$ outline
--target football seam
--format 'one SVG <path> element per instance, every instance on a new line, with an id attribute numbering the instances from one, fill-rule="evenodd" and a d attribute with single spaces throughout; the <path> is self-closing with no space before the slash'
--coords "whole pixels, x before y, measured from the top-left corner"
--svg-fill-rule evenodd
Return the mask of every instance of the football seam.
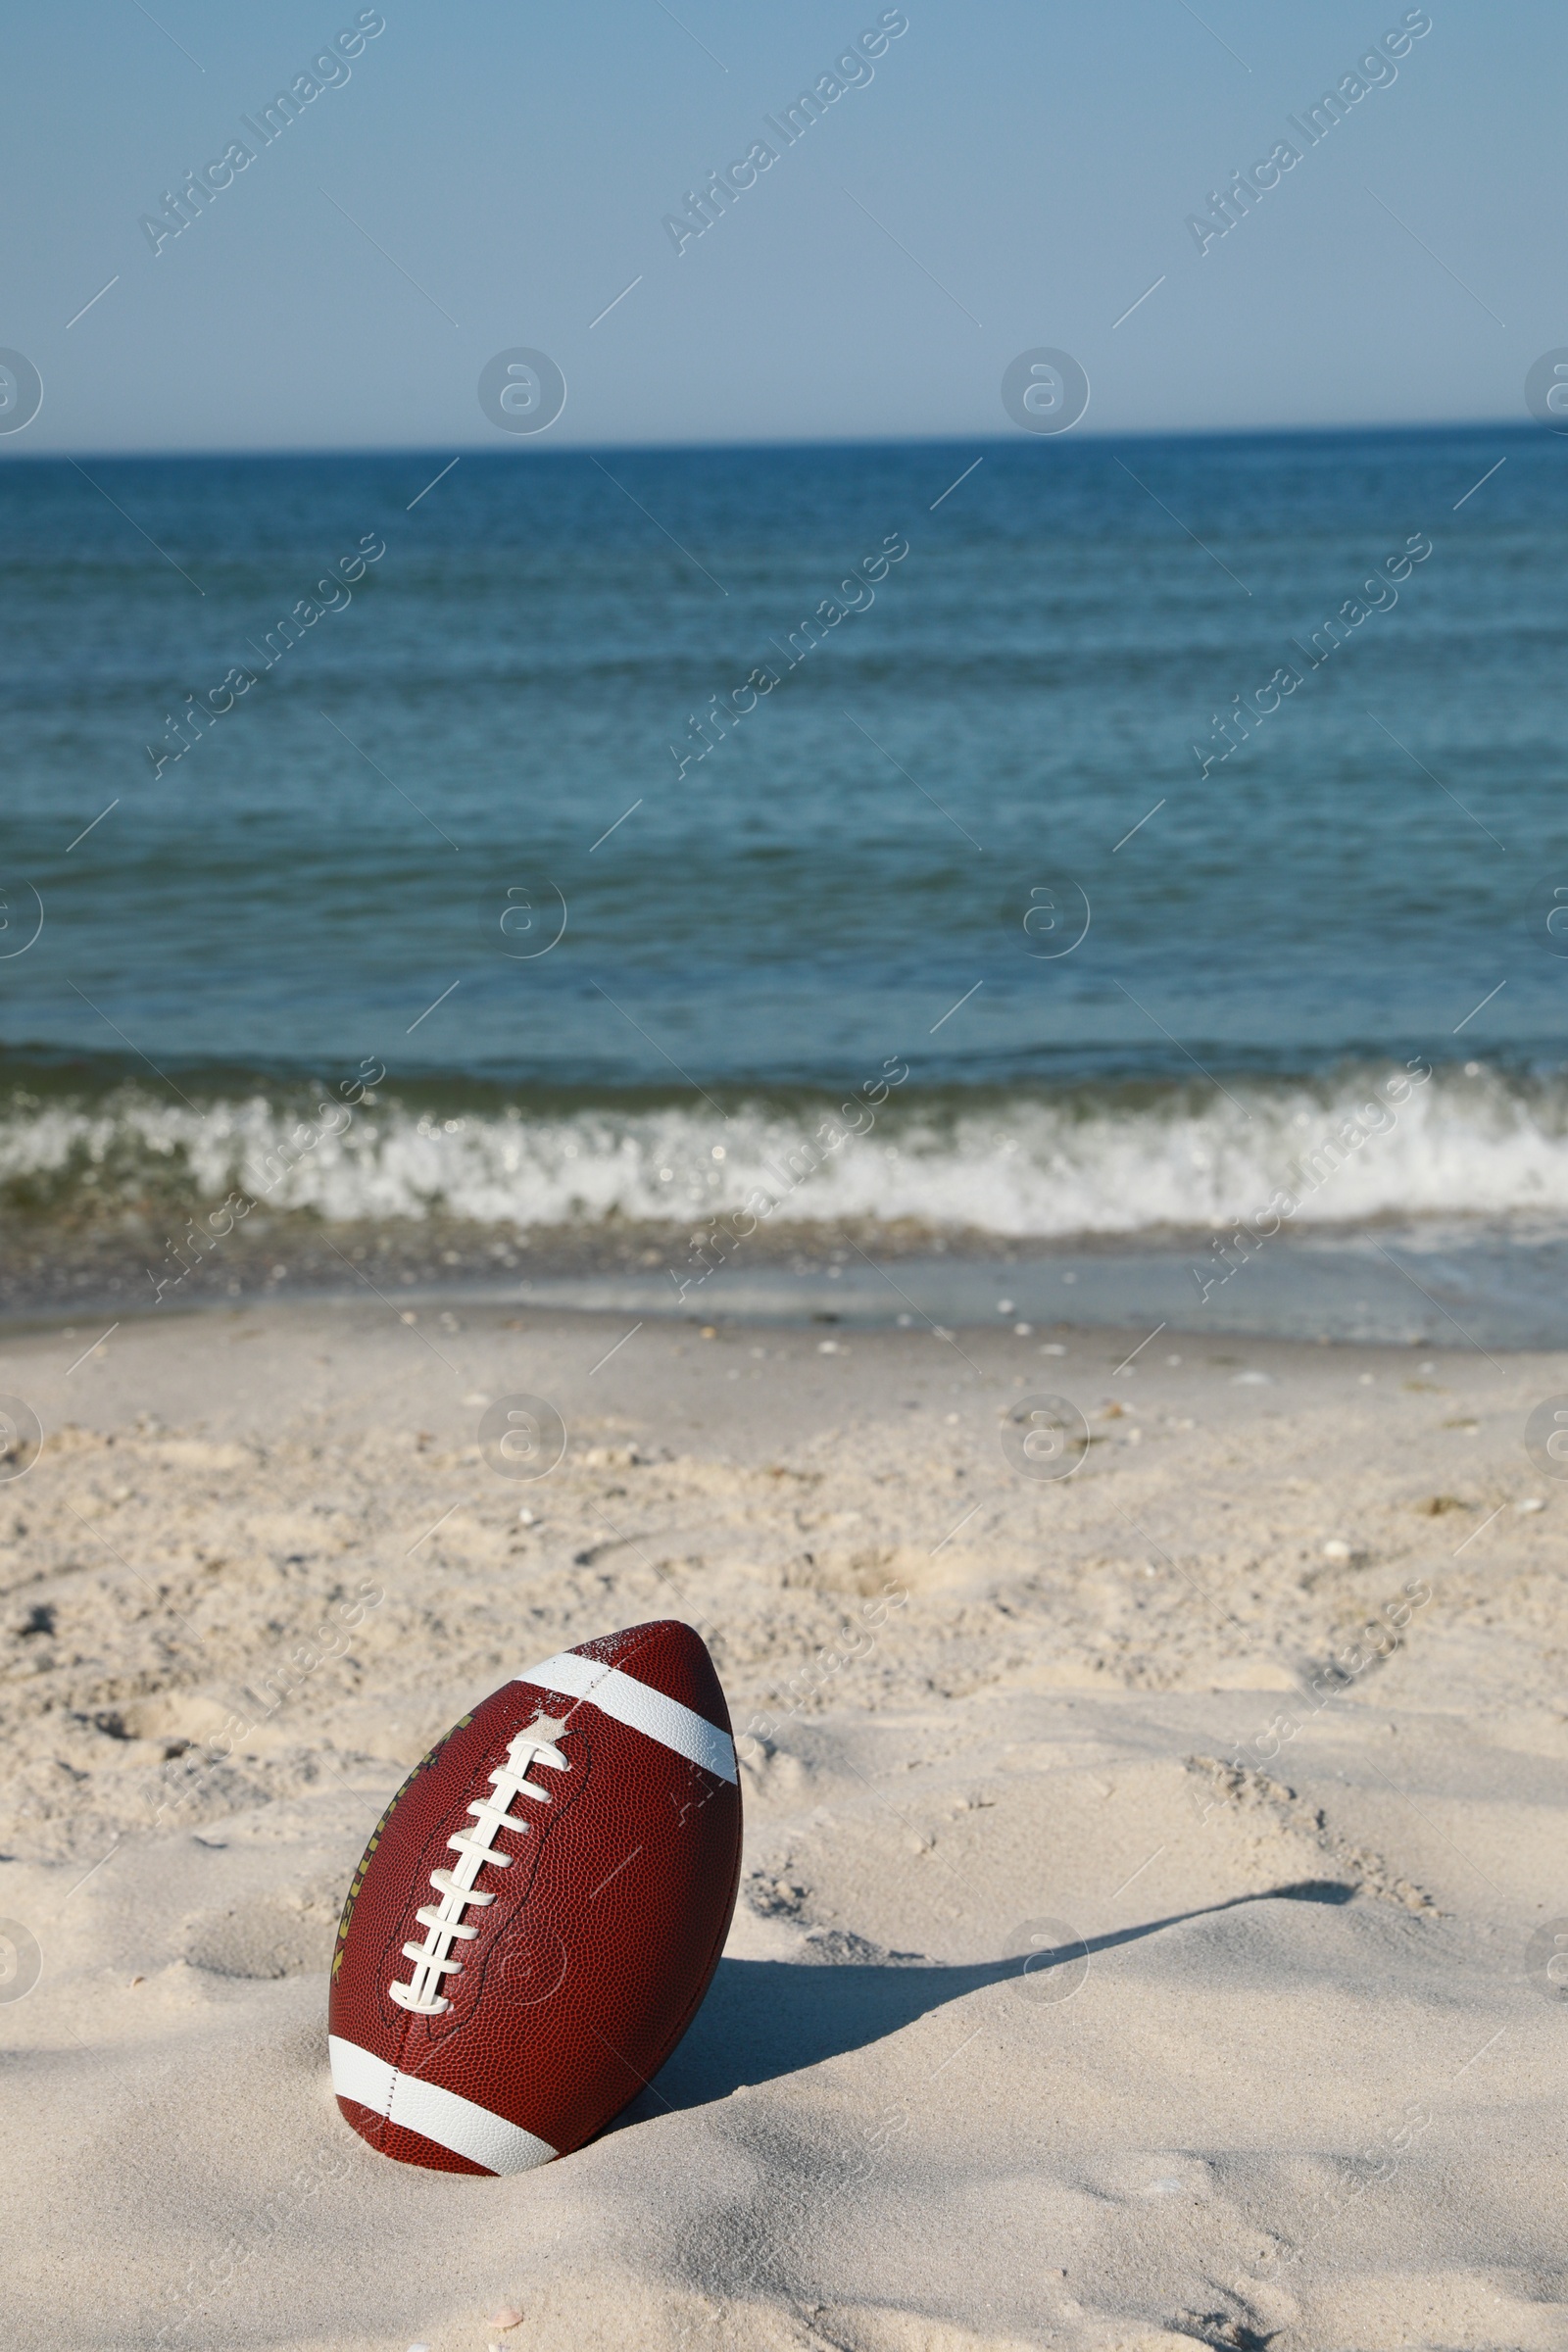
<path id="1" fill-rule="evenodd" d="M 386 2100 L 385 2107 L 380 2110 L 378 2119 L 381 2127 L 381 2136 L 383 2145 L 387 2132 L 391 2127 L 391 2109 L 402 2071 L 400 2067 L 393 2065 L 390 2071 L 385 2094 Z M 376 2113 L 374 2108 L 368 2112 Z"/>
<path id="2" fill-rule="evenodd" d="M 707 1997 L 731 1928 L 739 1886 L 742 1856 L 738 1852 L 730 1895 L 721 1925 L 716 1933 L 696 1992 L 661 2049 L 645 2080 L 649 2087 L 681 2041 Z M 602 2130 L 607 2130 L 615 2119 L 612 2117 Z"/>

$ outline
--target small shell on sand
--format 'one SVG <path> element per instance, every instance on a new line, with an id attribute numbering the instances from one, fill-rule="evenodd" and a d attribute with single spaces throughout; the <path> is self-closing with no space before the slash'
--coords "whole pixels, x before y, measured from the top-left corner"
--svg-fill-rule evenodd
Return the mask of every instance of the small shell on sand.
<path id="1" fill-rule="evenodd" d="M 499 2330 L 508 2330 L 520 2325 L 523 2316 L 521 2312 L 510 2306 L 504 2306 L 497 2309 L 491 2316 L 491 2325 Z"/>

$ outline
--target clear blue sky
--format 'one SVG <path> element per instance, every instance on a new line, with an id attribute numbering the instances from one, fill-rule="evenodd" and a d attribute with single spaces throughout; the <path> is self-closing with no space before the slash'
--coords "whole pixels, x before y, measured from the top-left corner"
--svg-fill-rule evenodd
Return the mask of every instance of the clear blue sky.
<path id="1" fill-rule="evenodd" d="M 1231 232 L 1201 255 L 1184 222 L 1234 171 L 1266 157 L 1298 115 L 1407 14 L 1398 0 L 1139 0 L 1094 7 L 1037 0 L 907 0 L 908 29 L 710 230 L 677 254 L 661 222 L 709 172 L 743 158 L 774 116 L 884 14 L 876 0 L 588 0 L 549 10 L 532 0 L 385 1 L 385 30 L 156 258 L 137 222 L 360 16 L 352 0 L 220 10 L 186 0 L 91 0 L 13 19 L 0 111 L 0 172 L 10 232 L 0 335 L 42 373 L 44 408 L 25 432 L 0 438 L 0 461 L 56 451 L 504 445 L 475 397 L 480 368 L 504 347 L 540 347 L 564 370 L 569 398 L 544 445 L 1006 433 L 999 380 L 1020 349 L 1058 345 L 1079 358 L 1094 387 L 1083 429 L 1113 432 L 1521 417 L 1525 369 L 1568 333 L 1558 236 L 1560 111 L 1568 32 L 1561 7 L 1433 0 L 1431 31 Z"/>

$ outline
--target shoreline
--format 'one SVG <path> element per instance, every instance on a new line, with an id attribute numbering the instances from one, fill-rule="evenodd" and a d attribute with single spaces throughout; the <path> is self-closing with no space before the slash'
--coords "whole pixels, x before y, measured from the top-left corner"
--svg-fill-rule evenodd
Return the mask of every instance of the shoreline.
<path id="1" fill-rule="evenodd" d="M 61 1324 L 121 1323 L 281 1300 L 319 1306 L 373 1296 L 416 1316 L 469 1308 L 577 1312 L 657 1321 L 984 1329 L 1005 1321 L 1147 1333 L 1156 1326 L 1199 1340 L 1298 1340 L 1321 1344 L 1470 1347 L 1511 1353 L 1568 1346 L 1568 1237 L 1548 1221 L 1381 1220 L 1360 1228 L 1287 1228 L 1250 1251 L 1239 1232 L 1162 1228 L 1132 1236 L 1034 1240 L 862 1220 L 765 1227 L 726 1252 L 710 1225 L 578 1225 L 518 1231 L 437 1214 L 332 1226 L 315 1215 L 259 1217 L 202 1252 L 168 1244 L 160 1279 L 131 1236 L 98 1228 L 66 1238 L 17 1223 L 0 1242 L 0 1332 Z"/>

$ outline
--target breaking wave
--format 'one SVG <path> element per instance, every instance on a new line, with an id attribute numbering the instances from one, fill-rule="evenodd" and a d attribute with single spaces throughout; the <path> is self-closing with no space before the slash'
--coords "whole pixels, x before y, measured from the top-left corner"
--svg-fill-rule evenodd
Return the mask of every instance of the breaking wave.
<path id="1" fill-rule="evenodd" d="M 1236 1078 L 1222 1087 L 1149 1083 L 892 1093 L 879 1107 L 852 1101 L 853 1132 L 834 1098 L 733 1096 L 727 1100 L 415 1099 L 383 1090 L 356 1107 L 272 1083 L 216 1091 L 199 1102 L 169 1103 L 132 1081 L 96 1097 L 56 1090 L 0 1094 L 0 1200 L 13 1212 L 111 1223 L 243 1192 L 273 1206 L 341 1221 L 448 1215 L 523 1229 L 693 1222 L 750 1210 L 796 1223 L 895 1223 L 1039 1240 L 1210 1226 L 1256 1212 L 1282 1187 L 1302 1200 L 1298 1223 L 1352 1224 L 1389 1216 L 1555 1216 L 1568 1209 L 1568 1076 L 1512 1074 L 1476 1063 L 1443 1069 L 1401 1091 L 1402 1065 L 1365 1064 L 1314 1079 Z"/>

